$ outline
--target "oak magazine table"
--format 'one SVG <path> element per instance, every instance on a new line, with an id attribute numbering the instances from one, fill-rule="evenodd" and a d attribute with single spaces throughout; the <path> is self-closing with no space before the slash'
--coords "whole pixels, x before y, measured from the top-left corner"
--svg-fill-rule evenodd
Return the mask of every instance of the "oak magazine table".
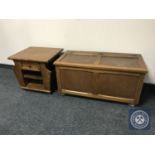
<path id="1" fill-rule="evenodd" d="M 13 60 L 15 64 L 14 69 L 17 79 L 21 87 L 21 88 L 25 89 L 30 90 L 45 92 L 49 93 L 55 89 L 56 85 L 55 72 L 53 62 L 55 60 L 60 56 L 62 49 L 60 48 L 54 48 L 36 47 L 30 47 L 26 49 L 23 50 L 23 51 L 16 53 L 18 54 L 13 55 L 8 58 L 9 59 Z"/>
<path id="2" fill-rule="evenodd" d="M 66 51 L 62 56 L 57 59 L 54 63 L 56 66 L 56 73 L 57 77 L 58 89 L 61 94 L 68 94 L 89 97 L 98 99 L 102 99 L 121 102 L 129 104 L 133 106 L 138 104 L 143 84 L 144 77 L 147 72 L 147 69 L 143 60 L 142 56 L 139 54 L 112 53 L 108 52 L 102 52 L 70 51 Z"/>

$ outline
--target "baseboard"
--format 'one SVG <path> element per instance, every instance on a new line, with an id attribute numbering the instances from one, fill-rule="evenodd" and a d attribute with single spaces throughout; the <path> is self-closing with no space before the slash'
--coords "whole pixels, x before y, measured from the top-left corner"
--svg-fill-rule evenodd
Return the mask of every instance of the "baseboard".
<path id="1" fill-rule="evenodd" d="M 154 91 L 155 93 L 155 84 L 148 83 L 144 83 L 144 87 L 143 85 L 144 89 L 148 89 Z"/>
<path id="2" fill-rule="evenodd" d="M 13 65 L 5 64 L 0 64 L 0 68 L 2 68 L 13 69 Z"/>
<path id="3" fill-rule="evenodd" d="M 155 84 L 148 83 L 144 83 L 144 88 L 148 88 L 152 90 L 155 90 Z M 2 68 L 13 69 L 13 65 L 5 64 L 0 64 L 0 68 Z"/>

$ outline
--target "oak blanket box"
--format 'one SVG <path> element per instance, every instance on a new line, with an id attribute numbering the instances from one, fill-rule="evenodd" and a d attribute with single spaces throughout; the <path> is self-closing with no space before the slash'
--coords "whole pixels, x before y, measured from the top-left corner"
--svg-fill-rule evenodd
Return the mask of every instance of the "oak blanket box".
<path id="1" fill-rule="evenodd" d="M 57 59 L 54 63 L 56 66 L 56 73 L 57 77 L 58 89 L 61 94 L 67 94 L 83 96 L 92 98 L 109 100 L 121 102 L 129 104 L 133 106 L 138 104 L 143 84 L 144 77 L 147 72 L 147 69 L 143 60 L 142 56 L 139 54 L 130 54 L 118 53 L 102 52 L 70 51 L 66 51 L 62 56 Z"/>

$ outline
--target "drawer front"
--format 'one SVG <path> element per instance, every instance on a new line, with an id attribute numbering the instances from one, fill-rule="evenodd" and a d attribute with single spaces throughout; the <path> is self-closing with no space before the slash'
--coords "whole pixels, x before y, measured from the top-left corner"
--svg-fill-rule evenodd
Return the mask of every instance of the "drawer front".
<path id="1" fill-rule="evenodd" d="M 40 65 L 38 63 L 30 62 L 22 62 L 21 64 L 23 65 L 21 65 L 23 70 L 27 70 L 40 71 Z"/>

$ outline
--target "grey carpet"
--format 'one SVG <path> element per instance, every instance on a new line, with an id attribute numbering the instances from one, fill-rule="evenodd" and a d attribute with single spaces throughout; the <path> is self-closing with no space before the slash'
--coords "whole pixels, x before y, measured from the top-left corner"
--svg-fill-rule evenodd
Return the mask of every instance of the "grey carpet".
<path id="1" fill-rule="evenodd" d="M 140 107 L 150 108 L 152 111 L 151 124 L 151 130 L 145 131 L 134 131 L 128 129 L 128 111 L 131 107 L 127 105 L 118 103 L 97 100 L 85 98 L 66 95 L 61 97 L 56 91 L 52 94 L 48 94 L 22 90 L 19 87 L 12 69 L 0 68 L 0 135 L 10 135 L 15 134 L 30 135 L 47 134 L 45 135 L 54 134 L 74 134 L 78 135 L 80 134 L 85 135 L 92 134 L 90 135 L 115 134 L 155 134 L 155 93 L 154 89 L 148 88 L 143 89 L 142 98 L 141 100 L 142 104 Z"/>

